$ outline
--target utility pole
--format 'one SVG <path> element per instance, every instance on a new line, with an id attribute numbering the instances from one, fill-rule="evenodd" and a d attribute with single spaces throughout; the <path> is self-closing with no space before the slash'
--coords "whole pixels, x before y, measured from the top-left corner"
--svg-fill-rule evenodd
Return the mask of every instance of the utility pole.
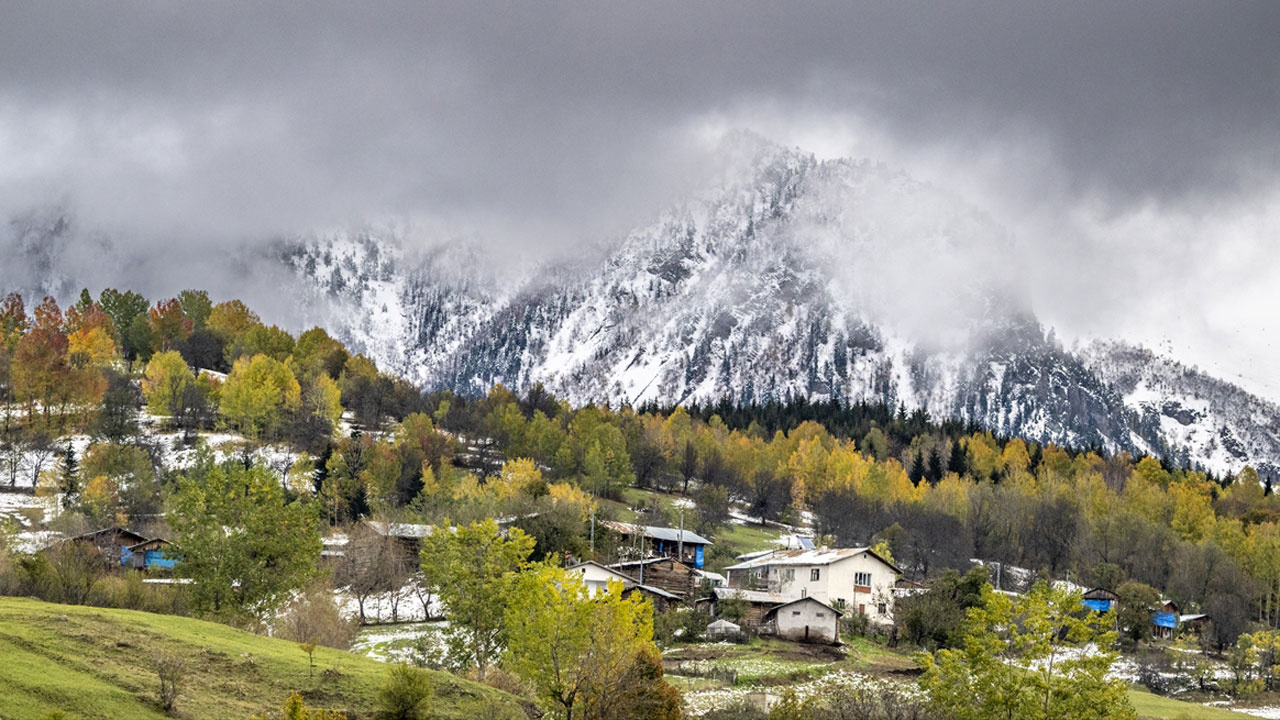
<path id="1" fill-rule="evenodd" d="M 682 562 L 684 561 L 683 552 L 684 517 L 685 513 L 685 508 L 683 504 L 680 505 L 680 524 L 678 540 L 678 559 Z"/>

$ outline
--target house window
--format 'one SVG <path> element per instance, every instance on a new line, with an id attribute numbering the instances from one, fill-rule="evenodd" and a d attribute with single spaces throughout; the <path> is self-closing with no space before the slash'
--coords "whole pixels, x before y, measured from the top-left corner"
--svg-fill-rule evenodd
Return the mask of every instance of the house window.
<path id="1" fill-rule="evenodd" d="M 820 577 L 820 568 L 813 568 L 811 571 L 811 581 L 818 581 Z"/>
<path id="2" fill-rule="evenodd" d="M 887 614 L 887 604 L 882 602 L 877 605 L 878 614 L 883 615 Z"/>
<path id="3" fill-rule="evenodd" d="M 807 597 L 807 587 L 801 587 L 801 598 Z"/>
<path id="4" fill-rule="evenodd" d="M 791 569 L 785 569 L 782 574 L 783 582 L 793 582 L 795 579 L 795 571 L 792 567 Z"/>
<path id="5" fill-rule="evenodd" d="M 797 610 L 798 611 L 793 611 L 792 614 L 794 616 L 800 616 L 801 612 Z"/>
<path id="6" fill-rule="evenodd" d="M 816 614 L 818 618 L 823 618 L 825 617 L 825 613 L 823 612 L 819 612 Z"/>
<path id="7" fill-rule="evenodd" d="M 854 579 L 854 586 L 870 587 L 871 583 L 871 574 L 866 572 L 856 572 Z"/>

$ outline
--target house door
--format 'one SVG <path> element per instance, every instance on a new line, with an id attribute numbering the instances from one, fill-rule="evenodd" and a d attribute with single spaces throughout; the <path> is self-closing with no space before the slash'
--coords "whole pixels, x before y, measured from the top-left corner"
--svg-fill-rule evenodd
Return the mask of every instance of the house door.
<path id="1" fill-rule="evenodd" d="M 809 639 L 810 630 L 810 626 L 806 625 L 805 628 L 804 637 L 806 641 Z"/>
<path id="2" fill-rule="evenodd" d="M 858 606 L 859 613 L 865 615 L 865 604 L 860 603 Z"/>

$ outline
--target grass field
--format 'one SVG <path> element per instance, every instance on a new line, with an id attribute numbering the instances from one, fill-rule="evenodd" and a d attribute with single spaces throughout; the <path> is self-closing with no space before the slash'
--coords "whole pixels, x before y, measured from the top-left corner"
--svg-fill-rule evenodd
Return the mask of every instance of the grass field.
<path id="1" fill-rule="evenodd" d="M 1245 720 L 1253 716 L 1225 709 L 1184 702 L 1155 695 L 1144 690 L 1136 690 L 1129 691 L 1129 698 L 1140 718 L 1150 718 L 1162 720 Z"/>
<path id="2" fill-rule="evenodd" d="M 4 720 L 39 720 L 52 710 L 61 710 L 71 718 L 165 719 L 156 699 L 158 680 L 152 665 L 152 655 L 160 650 L 183 657 L 188 671 L 177 703 L 181 718 L 248 719 L 252 714 L 270 712 L 274 718 L 288 695 L 299 691 L 311 706 L 346 710 L 353 719 L 371 717 L 374 697 L 387 672 L 387 665 L 365 657 L 326 648 L 315 651 L 315 677 L 309 676 L 307 655 L 294 643 L 250 634 L 217 623 L 138 612 L 51 604 L 28 599 L 0 598 L 0 717 Z M 525 718 L 525 714 L 513 696 L 442 673 L 431 672 L 436 691 L 434 718 Z"/>

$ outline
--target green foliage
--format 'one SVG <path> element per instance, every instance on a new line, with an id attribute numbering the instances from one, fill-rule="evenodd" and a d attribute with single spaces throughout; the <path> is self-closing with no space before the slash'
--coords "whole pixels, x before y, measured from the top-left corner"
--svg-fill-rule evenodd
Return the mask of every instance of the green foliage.
<path id="1" fill-rule="evenodd" d="M 288 594 L 304 585 L 317 572 L 315 561 L 321 547 L 316 509 L 298 501 L 286 503 L 279 479 L 267 468 L 255 465 L 247 469 L 238 462 L 215 463 L 208 451 L 200 450 L 192 470 L 177 479 L 177 490 L 171 498 L 169 520 L 181 558 L 175 573 L 193 580 L 191 591 L 197 609 L 219 617 L 263 617 L 272 612 Z"/>
<path id="2" fill-rule="evenodd" d="M 206 291 L 188 289 L 180 292 L 177 299 L 183 313 L 192 323 L 194 330 L 204 330 L 212 308 L 212 303 Z"/>
<path id="3" fill-rule="evenodd" d="M 423 540 L 421 552 L 421 569 L 447 608 L 454 631 L 449 640 L 452 657 L 457 661 L 475 667 L 482 678 L 504 645 L 506 629 L 504 617 L 517 581 L 517 573 L 525 567 L 534 544 L 534 540 L 516 527 L 503 534 L 492 518 L 448 531 L 434 532 Z"/>
<path id="4" fill-rule="evenodd" d="M 948 648 L 957 647 L 963 641 L 968 610 L 982 605 L 984 589 L 990 588 L 985 568 L 976 568 L 962 576 L 954 570 L 948 570 L 925 592 L 899 599 L 895 604 L 895 621 L 907 641 L 927 649 Z"/>
<path id="5" fill-rule="evenodd" d="M 1081 618 L 1079 594 L 1057 589 L 1040 582 L 1026 595 L 1015 599 L 984 587 L 982 605 L 969 610 L 963 647 L 943 650 L 922 655 L 925 672 L 920 682 L 933 707 L 956 720 L 1090 718 L 1101 720 L 1129 720 L 1137 716 L 1126 697 L 1126 684 L 1106 676 L 1117 655 L 1112 650 L 1116 633 L 1103 630 L 1113 622 L 1111 617 L 1090 613 Z"/>
<path id="6" fill-rule="evenodd" d="M 1125 637 L 1135 645 L 1143 639 L 1152 637 L 1152 615 L 1160 609 L 1162 604 L 1159 591 L 1145 584 L 1131 581 L 1120 584 L 1115 590 L 1119 599 L 1116 614 L 1118 624 Z"/>
<path id="7" fill-rule="evenodd" d="M 811 711 L 807 704 L 799 699 L 794 689 L 787 688 L 780 699 L 770 710 L 768 714 L 768 720 L 809 720 Z"/>
<path id="8" fill-rule="evenodd" d="M 307 707 L 301 695 L 295 692 L 285 702 L 280 720 L 347 720 L 347 716 L 343 712 L 320 709 L 311 709 Z M 255 715 L 251 720 L 273 720 L 275 719 L 265 716 Z"/>
<path id="9" fill-rule="evenodd" d="M 625 706 L 619 704 L 633 677 L 631 670 L 641 651 L 654 650 L 652 608 L 636 593 L 624 599 L 621 584 L 613 583 L 594 597 L 583 583 L 579 574 L 551 566 L 542 566 L 521 574 L 506 612 L 507 646 L 503 664 L 532 686 L 545 707 L 557 717 L 572 720 L 580 708 L 591 707 L 589 718 L 615 714 Z"/>
<path id="10" fill-rule="evenodd" d="M 221 390 L 220 412 L 230 425 L 252 438 L 257 438 L 274 431 L 284 422 L 286 414 L 296 410 L 300 403 L 301 389 L 292 370 L 285 364 L 266 355 L 260 354 L 251 357 L 238 359 Z"/>
<path id="11" fill-rule="evenodd" d="M 195 385 L 195 375 L 188 367 L 183 357 L 176 351 L 169 350 L 153 355 L 147 365 L 142 382 L 143 392 L 149 412 L 154 415 L 169 416 L 176 419 L 183 414 L 183 410 L 189 399 L 188 389 Z"/>
<path id="12" fill-rule="evenodd" d="M 377 695 L 377 719 L 382 720 L 425 720 L 429 715 L 433 691 L 432 686 L 423 670 L 404 664 L 394 664 L 389 668 L 387 679 L 379 689 Z"/>

